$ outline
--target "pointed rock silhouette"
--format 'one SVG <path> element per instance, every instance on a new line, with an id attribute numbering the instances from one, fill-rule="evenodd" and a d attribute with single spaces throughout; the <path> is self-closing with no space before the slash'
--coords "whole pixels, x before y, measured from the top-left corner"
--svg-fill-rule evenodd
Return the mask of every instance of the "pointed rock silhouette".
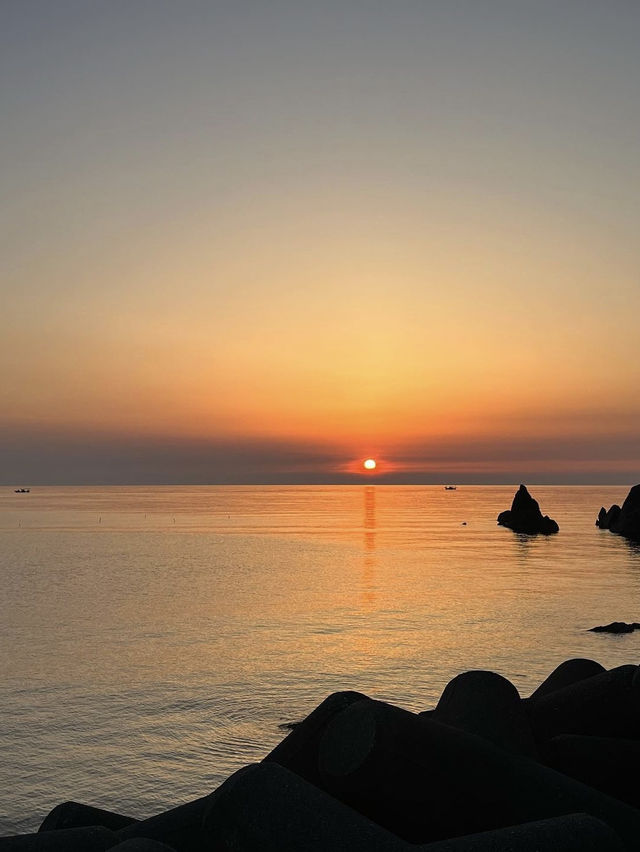
<path id="1" fill-rule="evenodd" d="M 622 506 L 615 504 L 607 511 L 602 507 L 599 513 L 596 523 L 601 529 L 609 529 L 613 532 L 634 541 L 640 541 L 640 483 L 631 488 Z"/>
<path id="2" fill-rule="evenodd" d="M 559 527 L 555 520 L 551 519 L 547 516 L 543 516 L 540 510 L 538 502 L 530 495 L 525 485 L 521 483 L 514 497 L 510 510 L 503 511 L 498 515 L 497 523 L 507 527 L 518 533 L 531 534 L 539 533 L 547 535 L 559 532 Z"/>

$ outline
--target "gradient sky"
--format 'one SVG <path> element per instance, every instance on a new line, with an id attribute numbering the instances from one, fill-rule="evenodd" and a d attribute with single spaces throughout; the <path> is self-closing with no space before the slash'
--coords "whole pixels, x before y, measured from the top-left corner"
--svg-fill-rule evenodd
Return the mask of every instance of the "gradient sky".
<path id="1" fill-rule="evenodd" d="M 334 0 L 308 4 L 293 0 L 4 0 L 0 5 L 1 192 L 0 479 L 6 483 L 227 482 L 337 482 L 362 480 L 361 459 L 378 457 L 380 481 L 459 482 L 623 482 L 640 480 L 640 282 L 638 256 L 640 225 L 640 4 L 633 0 Z"/>

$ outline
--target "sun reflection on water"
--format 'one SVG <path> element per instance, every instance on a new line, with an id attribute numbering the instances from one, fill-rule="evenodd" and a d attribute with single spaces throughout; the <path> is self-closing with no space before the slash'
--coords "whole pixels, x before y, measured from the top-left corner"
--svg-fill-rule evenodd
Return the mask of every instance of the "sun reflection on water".
<path id="1" fill-rule="evenodd" d="M 375 581 L 377 564 L 376 549 L 376 535 L 377 531 L 376 518 L 376 486 L 366 486 L 364 490 L 364 517 L 363 521 L 364 537 L 364 553 L 362 577 L 362 603 L 363 609 L 370 609 L 374 607 L 376 600 L 376 588 Z"/>

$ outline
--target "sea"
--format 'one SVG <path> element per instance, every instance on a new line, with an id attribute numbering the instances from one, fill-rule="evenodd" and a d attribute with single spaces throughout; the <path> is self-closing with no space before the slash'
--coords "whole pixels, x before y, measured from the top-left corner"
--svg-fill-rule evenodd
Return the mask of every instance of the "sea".
<path id="1" fill-rule="evenodd" d="M 640 662 L 640 632 L 617 636 L 589 632 L 589 628 L 615 620 L 640 621 L 640 547 L 594 525 L 599 507 L 624 500 L 628 486 L 529 487 L 544 512 L 559 521 L 560 533 L 550 537 L 518 535 L 496 524 L 496 514 L 510 506 L 516 486 L 362 486 L 310 487 L 34 487 L 23 495 L 6 486 L 0 492 L 0 654 L 2 677 L 0 704 L 0 835 L 33 831 L 55 804 L 71 799 L 141 818 L 211 792 L 236 769 L 262 758 L 287 734 L 286 724 L 303 718 L 331 692 L 349 689 L 417 711 L 433 708 L 448 680 L 469 669 L 491 669 L 510 679 L 525 697 L 564 659 L 588 656 L 607 667 Z"/>

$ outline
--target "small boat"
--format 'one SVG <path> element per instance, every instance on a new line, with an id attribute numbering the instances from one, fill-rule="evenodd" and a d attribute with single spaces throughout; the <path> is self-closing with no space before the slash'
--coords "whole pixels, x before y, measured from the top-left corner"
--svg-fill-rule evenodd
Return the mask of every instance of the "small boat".
<path id="1" fill-rule="evenodd" d="M 15 493 L 29 493 L 31 489 L 27 488 L 21 488 L 19 489 L 15 489 Z"/>
<path id="2" fill-rule="evenodd" d="M 444 490 L 450 491 L 455 490 L 457 490 L 457 486 L 453 485 L 446 485 L 448 486 L 444 486 Z"/>

